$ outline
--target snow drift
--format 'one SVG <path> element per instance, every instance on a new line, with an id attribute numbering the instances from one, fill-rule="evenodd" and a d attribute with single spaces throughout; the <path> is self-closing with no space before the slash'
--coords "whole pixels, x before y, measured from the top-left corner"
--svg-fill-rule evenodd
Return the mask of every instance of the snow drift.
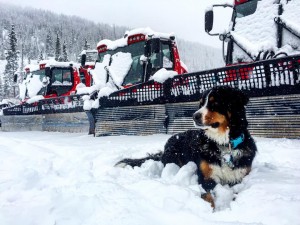
<path id="1" fill-rule="evenodd" d="M 217 207 L 214 213 L 209 203 L 202 200 L 200 196 L 202 189 L 197 183 L 197 177 L 194 172 L 196 168 L 196 164 L 190 163 L 181 168 L 173 164 L 168 164 L 164 169 L 160 162 L 148 161 L 139 168 L 113 168 L 116 162 L 125 157 L 143 157 L 147 152 L 154 153 L 162 149 L 169 135 L 102 137 L 94 138 L 84 134 L 68 134 L 44 132 L 24 132 L 0 133 L 0 225 L 32 225 L 36 224 L 51 225 L 97 225 L 102 224 L 121 225 L 178 225 L 186 224 L 217 225 L 282 225 L 299 224 L 300 218 L 300 164 L 300 140 L 256 138 L 259 151 L 254 161 L 252 172 L 241 183 L 231 188 L 227 186 L 220 186 L 216 187 Z"/>

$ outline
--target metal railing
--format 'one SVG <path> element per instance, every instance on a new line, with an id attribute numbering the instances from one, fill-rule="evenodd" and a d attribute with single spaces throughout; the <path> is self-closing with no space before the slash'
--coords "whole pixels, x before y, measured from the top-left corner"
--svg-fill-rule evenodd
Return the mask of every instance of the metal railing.
<path id="1" fill-rule="evenodd" d="M 34 103 L 28 104 L 27 103 L 8 108 L 7 108 L 3 110 L 5 116 L 6 115 L 34 115 L 43 114 L 62 113 L 81 112 L 85 111 L 83 109 L 83 104 L 82 95 L 73 95 L 71 96 L 62 96 L 55 98 L 43 99 L 39 101 Z"/>
<path id="2" fill-rule="evenodd" d="M 151 81 L 112 93 L 109 97 L 101 98 L 100 103 L 101 108 L 109 107 L 143 105 L 171 103 L 195 101 L 199 99 L 201 93 L 215 86 L 221 86 L 225 85 L 241 89 L 248 93 L 250 97 L 293 94 L 300 94 L 300 55 L 268 60 L 246 64 L 226 67 L 186 74 L 176 76 L 167 80 L 162 84 Z"/>

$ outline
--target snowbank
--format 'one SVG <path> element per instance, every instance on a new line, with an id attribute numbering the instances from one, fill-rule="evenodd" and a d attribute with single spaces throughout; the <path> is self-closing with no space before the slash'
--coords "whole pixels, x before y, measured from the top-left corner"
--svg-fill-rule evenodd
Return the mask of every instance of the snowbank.
<path id="1" fill-rule="evenodd" d="M 259 151 L 253 165 L 253 171 L 244 179 L 242 183 L 231 188 L 227 186 L 220 186 L 216 187 L 217 203 L 217 209 L 214 213 L 209 204 L 199 198 L 202 190 L 197 184 L 195 173 L 196 165 L 192 163 L 180 168 L 173 164 L 169 164 L 164 169 L 161 163 L 152 161 L 145 162 L 141 168 L 114 168 L 113 165 L 119 160 L 125 157 L 143 157 L 147 152 L 154 153 L 162 149 L 170 135 L 103 137 L 95 138 L 82 134 L 74 134 L 43 132 L 26 132 L 4 133 L 0 132 L 0 166 L 0 225 L 31 225 L 35 224 L 52 225 L 73 225 L 86 224 L 91 225 L 108 224 L 115 225 L 119 224 L 126 225 L 180 225 L 184 224 L 219 225 L 268 225 L 299 224 L 300 218 L 300 164 L 300 140 L 274 139 L 256 138 Z"/>

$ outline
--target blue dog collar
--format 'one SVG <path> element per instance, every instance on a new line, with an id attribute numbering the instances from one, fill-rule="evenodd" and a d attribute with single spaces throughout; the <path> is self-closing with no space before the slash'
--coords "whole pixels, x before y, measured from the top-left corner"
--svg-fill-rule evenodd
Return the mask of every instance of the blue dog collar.
<path id="1" fill-rule="evenodd" d="M 241 134 L 240 136 L 234 139 L 231 139 L 230 142 L 231 146 L 233 149 L 238 148 L 236 147 L 244 141 L 244 134 Z"/>

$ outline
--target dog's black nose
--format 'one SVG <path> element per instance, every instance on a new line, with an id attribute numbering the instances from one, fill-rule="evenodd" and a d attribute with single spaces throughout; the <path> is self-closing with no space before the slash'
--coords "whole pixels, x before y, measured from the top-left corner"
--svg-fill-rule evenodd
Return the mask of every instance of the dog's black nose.
<path id="1" fill-rule="evenodd" d="M 193 114 L 193 119 L 195 122 L 199 122 L 201 119 L 201 114 L 197 112 Z"/>

